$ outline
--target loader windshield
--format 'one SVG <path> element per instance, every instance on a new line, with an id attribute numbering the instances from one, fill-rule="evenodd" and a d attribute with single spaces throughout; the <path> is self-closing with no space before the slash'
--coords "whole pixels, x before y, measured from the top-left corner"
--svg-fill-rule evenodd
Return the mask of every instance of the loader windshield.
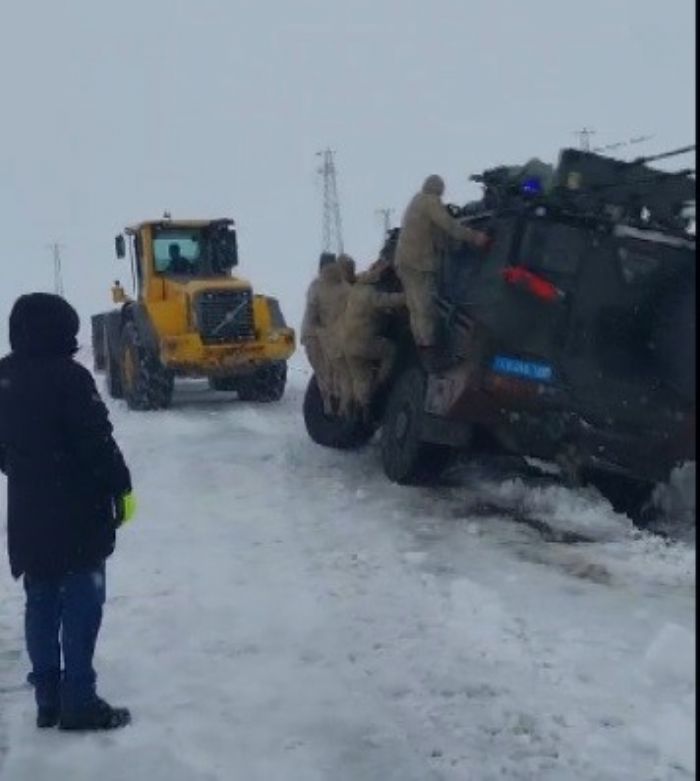
<path id="1" fill-rule="evenodd" d="M 154 233 L 153 246 L 155 269 L 157 273 L 178 275 L 197 276 L 206 273 L 203 262 L 204 255 L 202 231 L 189 229 L 156 229 Z"/>
<path id="2" fill-rule="evenodd" d="M 156 273 L 166 275 L 196 277 L 228 276 L 233 266 L 237 265 L 237 241 L 235 229 L 230 223 L 219 221 L 202 227 L 180 226 L 159 226 L 153 228 L 153 253 Z"/>

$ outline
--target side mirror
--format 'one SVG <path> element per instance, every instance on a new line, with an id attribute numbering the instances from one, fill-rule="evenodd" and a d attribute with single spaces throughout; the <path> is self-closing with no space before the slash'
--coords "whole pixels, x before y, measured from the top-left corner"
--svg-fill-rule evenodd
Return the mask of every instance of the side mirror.
<path id="1" fill-rule="evenodd" d="M 115 247 L 116 256 L 119 260 L 126 256 L 126 249 L 124 235 L 120 234 L 115 237 Z"/>

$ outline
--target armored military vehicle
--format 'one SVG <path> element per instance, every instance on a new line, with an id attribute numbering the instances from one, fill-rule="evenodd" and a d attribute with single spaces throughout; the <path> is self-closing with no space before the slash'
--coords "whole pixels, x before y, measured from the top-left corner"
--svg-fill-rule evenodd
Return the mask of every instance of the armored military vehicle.
<path id="1" fill-rule="evenodd" d="M 445 371 L 429 373 L 421 368 L 405 317 L 387 323 L 388 332 L 402 344 L 392 379 L 375 394 L 371 421 L 324 415 L 313 378 L 304 401 L 307 430 L 314 441 L 332 447 L 358 447 L 380 429 L 383 468 L 391 481 L 409 483 L 433 478 L 455 451 L 469 452 L 484 445 L 557 463 L 564 479 L 575 484 L 594 482 L 618 510 L 643 519 L 654 485 L 667 479 L 675 464 L 695 458 L 695 180 L 693 170 L 665 171 L 649 164 L 667 155 L 625 162 L 593 153 L 566 148 L 553 168 L 534 160 L 524 166 L 501 166 L 472 177 L 483 185 L 482 199 L 462 207 L 447 207 L 468 224 L 493 234 L 493 244 L 487 255 L 461 245 L 445 250 L 439 296 L 443 348 L 449 357 Z M 396 240 L 395 232 L 387 237 L 388 252 Z"/>

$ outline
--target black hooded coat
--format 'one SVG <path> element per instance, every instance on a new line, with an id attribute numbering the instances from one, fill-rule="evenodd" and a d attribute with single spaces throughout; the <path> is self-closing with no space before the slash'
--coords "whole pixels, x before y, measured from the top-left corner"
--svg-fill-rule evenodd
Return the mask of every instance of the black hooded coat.
<path id="1" fill-rule="evenodd" d="M 51 578 L 93 567 L 114 552 L 116 523 L 115 500 L 131 488 L 130 473 L 114 440 L 108 414 L 89 371 L 74 360 L 80 321 L 74 309 L 58 296 L 37 293 L 19 297 L 10 316 L 11 354 L 0 360 L 0 468 L 8 477 L 8 549 L 12 574 L 15 578 L 25 573 L 38 578 Z"/>

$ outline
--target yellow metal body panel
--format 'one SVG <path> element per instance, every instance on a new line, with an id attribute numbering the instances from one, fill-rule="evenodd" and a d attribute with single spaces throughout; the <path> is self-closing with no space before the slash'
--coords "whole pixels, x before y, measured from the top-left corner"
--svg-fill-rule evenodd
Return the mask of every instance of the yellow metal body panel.
<path id="1" fill-rule="evenodd" d="M 290 329 L 282 329 L 278 331 L 269 332 L 265 340 L 259 339 L 243 342 L 209 345 L 204 345 L 197 333 L 191 333 L 167 337 L 161 339 L 161 361 L 178 374 L 192 376 L 206 376 L 246 374 L 265 362 L 288 360 L 294 350 L 294 332 Z"/>

